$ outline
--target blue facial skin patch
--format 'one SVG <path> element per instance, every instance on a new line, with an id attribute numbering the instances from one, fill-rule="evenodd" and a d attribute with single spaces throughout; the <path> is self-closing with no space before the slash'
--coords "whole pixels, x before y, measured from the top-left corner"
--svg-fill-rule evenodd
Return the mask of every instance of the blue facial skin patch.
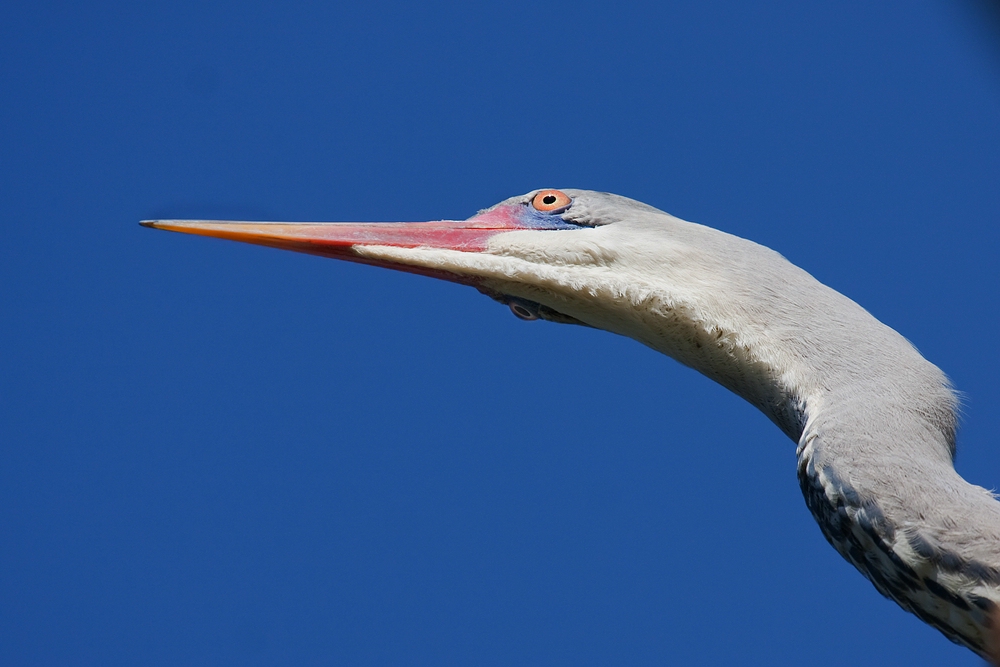
<path id="1" fill-rule="evenodd" d="M 586 226 L 566 221 L 560 215 L 572 206 L 572 203 L 563 208 L 553 212 L 547 212 L 539 211 L 526 202 L 518 215 L 520 221 L 523 226 L 528 229 L 550 230 L 573 229 L 583 229 L 587 228 Z"/>

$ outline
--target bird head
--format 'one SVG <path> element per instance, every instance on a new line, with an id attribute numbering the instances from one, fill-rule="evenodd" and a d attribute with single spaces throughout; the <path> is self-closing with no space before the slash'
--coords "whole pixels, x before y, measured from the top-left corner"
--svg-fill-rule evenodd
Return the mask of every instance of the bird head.
<path id="1" fill-rule="evenodd" d="M 317 223 L 162 220 L 142 221 L 143 226 L 239 241 L 400 270 L 469 285 L 508 306 L 518 318 L 583 324 L 611 330 L 621 329 L 621 314 L 614 316 L 613 302 L 627 298 L 626 291 L 635 289 L 616 265 L 629 235 L 616 228 L 638 223 L 644 215 L 666 216 L 661 211 L 625 197 L 592 191 L 543 189 L 507 199 L 465 220 L 391 223 Z M 603 300 L 598 308 L 593 302 Z"/>

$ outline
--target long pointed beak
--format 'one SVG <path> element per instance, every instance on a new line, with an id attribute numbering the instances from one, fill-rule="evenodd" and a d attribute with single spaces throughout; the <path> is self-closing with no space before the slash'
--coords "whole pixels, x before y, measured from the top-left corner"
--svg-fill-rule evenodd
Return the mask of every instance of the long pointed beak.
<path id="1" fill-rule="evenodd" d="M 551 226 L 539 225 L 537 217 L 524 215 L 523 206 L 501 206 L 464 221 L 446 221 L 398 223 L 357 223 L 249 222 L 194 220 L 142 220 L 141 225 L 158 229 L 227 239 L 385 267 L 471 284 L 475 279 L 446 272 L 367 258 L 356 252 L 356 248 L 367 246 L 421 247 L 442 248 L 466 252 L 480 252 L 486 249 L 489 238 L 499 233 L 523 229 L 554 229 L 567 226 L 554 216 Z"/>

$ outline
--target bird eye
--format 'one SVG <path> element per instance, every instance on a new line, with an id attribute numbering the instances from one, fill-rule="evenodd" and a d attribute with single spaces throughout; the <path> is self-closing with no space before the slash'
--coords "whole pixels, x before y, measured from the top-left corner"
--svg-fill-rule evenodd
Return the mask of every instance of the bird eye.
<path id="1" fill-rule="evenodd" d="M 508 305 L 512 313 L 521 320 L 535 320 L 539 319 L 538 304 L 528 301 L 516 298 L 510 298 Z"/>
<path id="2" fill-rule="evenodd" d="M 544 190 L 536 194 L 532 200 L 532 204 L 535 209 L 544 212 L 553 212 L 565 208 L 573 202 L 568 195 L 558 190 L 551 189 L 549 190 Z"/>

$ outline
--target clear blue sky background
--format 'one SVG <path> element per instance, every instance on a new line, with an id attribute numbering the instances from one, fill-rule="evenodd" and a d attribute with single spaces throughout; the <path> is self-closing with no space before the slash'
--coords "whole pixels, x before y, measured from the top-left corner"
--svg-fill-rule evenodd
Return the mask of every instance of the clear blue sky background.
<path id="1" fill-rule="evenodd" d="M 0 14 L 0 660 L 4 665 L 488 665 L 979 664 L 979 660 L 885 600 L 827 545 L 805 508 L 796 483 L 794 445 L 750 406 L 695 373 L 629 340 L 583 328 L 517 321 L 505 308 L 467 288 L 330 260 L 139 228 L 140 218 L 181 217 L 305 220 L 419 220 L 466 217 L 498 200 L 538 187 L 579 187 L 617 192 L 773 247 L 899 330 L 951 376 L 966 396 L 958 468 L 976 484 L 1000 486 L 1000 356 L 996 349 L 1000 287 L 1000 36 L 982 4 L 938 1 L 811 3 L 789 2 L 441 3 L 5 3 Z"/>

